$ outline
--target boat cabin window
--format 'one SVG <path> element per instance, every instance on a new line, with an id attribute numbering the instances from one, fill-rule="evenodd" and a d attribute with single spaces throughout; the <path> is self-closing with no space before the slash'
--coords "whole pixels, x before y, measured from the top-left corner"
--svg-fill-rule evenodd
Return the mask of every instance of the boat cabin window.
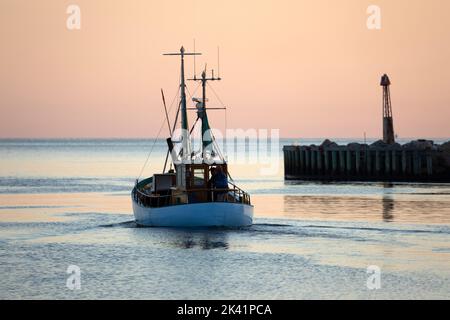
<path id="1" fill-rule="evenodd" d="M 186 184 L 188 189 L 190 188 L 194 188 L 199 189 L 206 188 L 208 180 L 208 166 L 204 164 L 194 164 L 190 165 L 187 165 L 186 168 Z"/>
<path id="2" fill-rule="evenodd" d="M 200 187 L 205 185 L 205 169 L 203 168 L 195 168 L 194 171 L 194 186 L 198 186 Z"/>
<path id="3" fill-rule="evenodd" d="M 154 174 L 153 178 L 152 189 L 153 192 L 165 191 L 168 190 L 175 185 L 175 174 L 170 173 L 168 174 Z"/>

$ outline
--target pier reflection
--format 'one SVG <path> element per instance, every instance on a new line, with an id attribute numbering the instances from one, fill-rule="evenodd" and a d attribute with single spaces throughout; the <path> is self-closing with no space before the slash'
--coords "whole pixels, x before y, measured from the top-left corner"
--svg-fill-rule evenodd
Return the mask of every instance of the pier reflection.
<path id="1" fill-rule="evenodd" d="M 282 215 L 290 219 L 347 220 L 374 221 L 412 223 L 428 223 L 426 224 L 442 223 L 450 220 L 450 201 L 447 194 L 443 194 L 395 193 L 390 190 L 384 190 L 382 194 L 366 196 L 362 195 L 287 195 L 283 196 L 282 208 Z"/>
<path id="2" fill-rule="evenodd" d="M 383 221 L 388 222 L 393 222 L 394 220 L 394 213 L 393 215 L 394 207 L 394 200 L 392 194 L 387 193 L 388 189 L 392 189 L 394 188 L 394 184 L 389 182 L 384 182 L 386 183 L 382 183 L 386 193 L 383 194 L 382 201 L 382 213 Z"/>
<path id="3" fill-rule="evenodd" d="M 332 215 L 334 219 L 346 219 L 351 220 L 355 219 L 362 220 L 381 220 L 387 222 L 394 222 L 395 202 L 393 195 L 387 194 L 380 198 L 370 197 L 333 196 L 302 196 L 288 195 L 284 196 L 284 212 L 285 216 L 310 219 L 329 219 Z M 410 204 L 416 206 L 416 202 Z"/>
<path id="4" fill-rule="evenodd" d="M 394 200 L 391 196 L 385 195 L 382 199 L 382 211 L 383 221 L 388 222 L 393 222 L 394 220 L 394 213 L 393 215 L 394 207 Z"/>

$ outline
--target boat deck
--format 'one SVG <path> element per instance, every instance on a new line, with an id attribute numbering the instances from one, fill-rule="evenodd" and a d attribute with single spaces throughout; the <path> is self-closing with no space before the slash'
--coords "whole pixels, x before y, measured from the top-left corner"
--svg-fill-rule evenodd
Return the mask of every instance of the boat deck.
<path id="1" fill-rule="evenodd" d="M 151 191 L 152 177 L 139 182 L 133 189 L 132 194 L 133 199 L 140 205 L 146 207 L 152 207 L 156 208 L 161 207 L 195 203 L 218 202 L 240 203 L 243 204 L 251 205 L 250 195 L 232 183 L 229 182 L 229 188 L 201 188 L 182 190 L 175 188 L 173 188 L 155 193 Z"/>

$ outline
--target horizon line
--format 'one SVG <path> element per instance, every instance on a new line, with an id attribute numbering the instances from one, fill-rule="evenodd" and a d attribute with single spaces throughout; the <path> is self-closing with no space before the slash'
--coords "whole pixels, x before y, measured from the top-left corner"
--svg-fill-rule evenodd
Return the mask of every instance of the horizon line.
<path id="1" fill-rule="evenodd" d="M 157 139 L 164 140 L 168 138 L 163 137 L 128 137 L 124 136 L 108 137 L 82 137 L 78 136 L 56 137 L 47 137 L 43 136 L 41 137 L 0 137 L 0 140 L 72 140 L 124 140 L 146 140 L 144 139 L 153 140 Z M 302 137 L 298 136 L 281 136 L 278 138 L 283 139 L 338 139 L 371 140 L 375 139 L 382 140 L 382 137 L 355 137 L 349 136 L 345 137 L 341 136 L 323 137 L 319 136 L 314 137 L 310 136 L 306 136 Z M 442 140 L 449 139 L 450 141 L 450 136 L 444 137 L 431 137 L 433 136 L 417 137 L 412 136 L 410 137 L 397 137 L 396 140 L 413 139 L 437 139 Z"/>

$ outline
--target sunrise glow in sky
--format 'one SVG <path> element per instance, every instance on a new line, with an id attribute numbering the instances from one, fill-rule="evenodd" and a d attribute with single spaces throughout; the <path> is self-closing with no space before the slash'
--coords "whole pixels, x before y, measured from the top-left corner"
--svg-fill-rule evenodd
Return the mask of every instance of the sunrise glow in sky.
<path id="1" fill-rule="evenodd" d="M 0 138 L 11 137 L 154 137 L 164 119 L 160 88 L 164 89 L 169 104 L 177 89 L 180 60 L 160 54 L 178 50 L 182 44 L 191 51 L 195 37 L 197 50 L 204 54 L 197 59 L 197 75 L 206 62 L 209 68 L 217 68 L 216 51 L 220 45 L 222 82 L 213 84 L 215 90 L 228 108 L 228 128 L 279 128 L 282 137 L 362 137 L 365 131 L 368 137 L 381 136 L 381 89 L 379 82 L 382 73 L 390 75 L 395 130 L 399 137 L 450 137 L 450 99 L 450 2 L 446 0 L 370 0 L 295 0 L 245 0 L 201 0 L 171 1 L 137 0 L 84 0 L 58 1 L 0 0 Z M 66 9 L 71 4 L 77 4 L 82 12 L 80 30 L 68 30 Z M 367 8 L 374 4 L 381 8 L 381 30 L 367 29 Z M 210 119 L 213 126 L 224 127 L 223 113 L 215 112 Z M 187 57 L 186 74 L 193 76 L 193 61 Z M 219 104 L 213 95 L 209 104 Z M 192 93 L 196 84 L 189 83 Z"/>

